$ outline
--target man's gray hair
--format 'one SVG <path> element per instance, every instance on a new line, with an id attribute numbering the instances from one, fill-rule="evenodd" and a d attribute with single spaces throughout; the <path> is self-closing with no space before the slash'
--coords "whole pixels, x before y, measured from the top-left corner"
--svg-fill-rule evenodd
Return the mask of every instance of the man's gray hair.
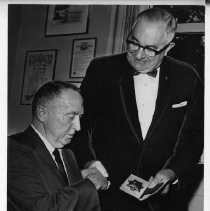
<path id="1" fill-rule="evenodd" d="M 161 22 L 165 24 L 166 28 L 166 33 L 170 33 L 175 34 L 177 27 L 177 22 L 175 18 L 172 14 L 165 10 L 157 7 L 153 7 L 153 8 L 145 10 L 138 14 L 137 18 L 134 24 L 134 27 L 136 22 L 136 21 L 140 20 L 144 21 L 155 22 Z"/>
<path id="2" fill-rule="evenodd" d="M 39 105 L 42 105 L 52 100 L 57 97 L 60 97 L 61 91 L 64 90 L 68 89 L 73 90 L 77 92 L 81 92 L 79 91 L 81 90 L 74 85 L 68 82 L 60 81 L 50 81 L 45 84 L 38 89 L 34 96 L 32 104 L 32 115 L 33 119 L 38 116 L 37 115 L 36 110 Z"/>

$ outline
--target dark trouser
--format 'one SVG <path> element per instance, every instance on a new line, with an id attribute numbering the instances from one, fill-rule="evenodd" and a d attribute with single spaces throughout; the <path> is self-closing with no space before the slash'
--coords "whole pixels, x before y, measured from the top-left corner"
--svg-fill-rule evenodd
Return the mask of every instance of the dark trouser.
<path id="1" fill-rule="evenodd" d="M 186 209 L 182 209 L 183 203 L 180 202 L 180 197 L 181 197 L 180 193 L 176 191 L 172 191 L 165 195 L 161 195 L 159 194 L 156 196 L 151 197 L 149 200 L 144 201 L 140 201 L 137 199 L 125 193 L 118 191 L 118 189 L 115 193 L 112 189 L 107 192 L 101 191 L 99 194 L 100 199 L 101 203 L 102 211 L 170 211 L 183 211 Z"/>

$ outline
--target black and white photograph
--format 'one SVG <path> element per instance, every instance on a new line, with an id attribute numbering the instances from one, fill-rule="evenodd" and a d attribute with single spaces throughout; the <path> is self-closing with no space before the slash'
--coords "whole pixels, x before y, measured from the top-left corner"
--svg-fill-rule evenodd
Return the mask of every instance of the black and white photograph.
<path id="1" fill-rule="evenodd" d="M 207 64 L 208 60 L 207 51 L 207 9 L 208 1 L 202 0 L 164 1 L 142 1 L 137 2 L 109 2 L 103 3 L 64 2 L 28 3 L 10 2 L 4 6 L 7 10 L 6 35 L 6 50 L 7 96 L 5 100 L 7 111 L 6 137 L 4 137 L 6 144 L 5 179 L 5 210 L 10 211 L 31 210 L 40 211 L 47 210 L 68 211 L 206 211 L 206 167 L 208 163 L 206 110 L 208 77 Z"/>

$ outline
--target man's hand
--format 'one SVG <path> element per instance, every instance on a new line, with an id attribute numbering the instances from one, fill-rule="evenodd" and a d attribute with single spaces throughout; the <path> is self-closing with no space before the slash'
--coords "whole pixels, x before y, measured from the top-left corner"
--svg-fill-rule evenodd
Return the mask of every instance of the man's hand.
<path id="1" fill-rule="evenodd" d="M 100 161 L 96 160 L 92 161 L 91 161 L 85 164 L 85 168 L 89 168 L 94 167 L 99 171 L 101 172 L 101 173 L 104 177 L 108 177 L 109 176 L 108 173 L 103 165 Z"/>
<path id="2" fill-rule="evenodd" d="M 165 184 L 167 185 L 163 185 L 163 189 L 161 188 L 160 187 L 161 194 L 165 194 L 168 193 L 170 185 L 173 183 L 176 178 L 176 176 L 174 172 L 170 169 L 163 169 L 161 170 L 156 174 L 154 178 L 152 177 L 150 178 L 148 187 L 146 188 L 151 189 L 152 189 L 156 186 L 162 184 L 160 183 Z M 143 200 L 148 199 L 146 198 L 150 197 L 150 194 L 143 196 Z"/>
<path id="3" fill-rule="evenodd" d="M 84 169 L 83 170 L 82 168 L 81 173 L 84 180 L 88 175 L 93 173 L 93 174 L 97 172 L 98 170 L 95 168 L 90 168 L 92 167 Z"/>
<path id="4" fill-rule="evenodd" d="M 101 189 L 103 190 L 108 189 L 106 188 L 110 185 L 109 184 L 106 178 L 94 167 L 91 167 L 87 169 L 83 169 L 81 172 L 83 179 L 88 178 L 95 186 L 97 190 Z"/>

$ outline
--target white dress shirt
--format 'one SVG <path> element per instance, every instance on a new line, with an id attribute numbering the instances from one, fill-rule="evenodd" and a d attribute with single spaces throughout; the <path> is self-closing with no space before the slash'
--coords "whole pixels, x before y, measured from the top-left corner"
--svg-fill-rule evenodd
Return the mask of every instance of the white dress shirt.
<path id="1" fill-rule="evenodd" d="M 34 126 L 32 123 L 31 126 L 38 135 L 45 145 L 50 154 L 57 166 L 58 167 L 56 160 L 55 162 L 55 158 L 53 154 L 53 153 L 55 149 L 47 140 Z M 58 149 L 60 156 L 64 166 L 64 170 L 65 169 L 68 180 L 69 182 L 68 174 L 66 168 L 65 163 L 63 159 L 62 152 L 61 154 L 61 149 Z"/>
<path id="2" fill-rule="evenodd" d="M 145 139 L 147 133 L 151 123 L 155 109 L 156 103 L 157 95 L 159 84 L 159 74 L 160 68 L 158 68 L 156 77 L 152 77 L 146 74 L 141 74 L 134 76 L 134 84 L 136 100 L 138 112 L 138 117 L 140 122 L 142 133 L 143 139 Z"/>
<path id="3" fill-rule="evenodd" d="M 152 77 L 146 74 L 141 74 L 134 76 L 134 82 L 136 101 L 137 103 L 138 115 L 141 127 L 143 139 L 145 139 L 147 133 L 151 123 L 154 114 L 156 103 L 157 96 L 159 84 L 159 76 L 160 68 L 158 68 L 156 77 Z M 178 179 L 177 179 L 172 183 L 174 184 L 178 183 Z"/>

